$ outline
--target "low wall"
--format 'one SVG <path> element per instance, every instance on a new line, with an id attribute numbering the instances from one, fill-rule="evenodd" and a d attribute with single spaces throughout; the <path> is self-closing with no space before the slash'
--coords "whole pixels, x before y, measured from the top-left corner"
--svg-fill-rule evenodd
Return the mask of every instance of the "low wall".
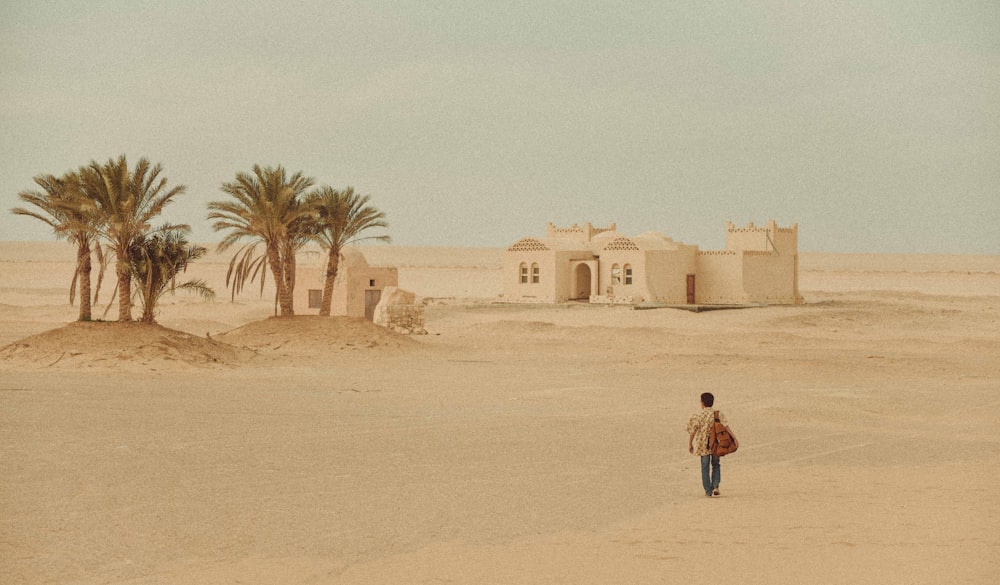
<path id="1" fill-rule="evenodd" d="M 398 305 L 389 305 L 385 307 L 384 326 L 399 333 L 423 335 L 427 333 L 425 329 L 425 306 L 421 304 L 402 304 Z"/>

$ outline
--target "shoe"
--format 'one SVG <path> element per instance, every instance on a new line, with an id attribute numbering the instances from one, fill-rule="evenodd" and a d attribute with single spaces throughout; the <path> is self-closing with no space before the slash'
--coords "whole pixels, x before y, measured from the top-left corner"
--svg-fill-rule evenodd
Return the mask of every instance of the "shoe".
<path id="1" fill-rule="evenodd" d="M 718 488 L 714 488 L 714 489 L 711 495 L 714 496 L 720 496 L 720 492 Z"/>
<path id="2" fill-rule="evenodd" d="M 713 496 L 713 493 L 709 492 L 708 491 L 705 495 L 710 498 Z"/>

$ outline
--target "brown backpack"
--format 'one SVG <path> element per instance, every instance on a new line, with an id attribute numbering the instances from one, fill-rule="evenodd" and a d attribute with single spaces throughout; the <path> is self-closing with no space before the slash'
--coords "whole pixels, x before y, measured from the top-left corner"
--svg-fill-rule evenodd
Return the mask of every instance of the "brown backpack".
<path id="1" fill-rule="evenodd" d="M 720 422 L 718 409 L 714 413 L 714 421 L 708 433 L 708 444 L 709 450 L 713 456 L 721 457 L 737 451 L 739 445 L 737 439 L 728 427 Z"/>

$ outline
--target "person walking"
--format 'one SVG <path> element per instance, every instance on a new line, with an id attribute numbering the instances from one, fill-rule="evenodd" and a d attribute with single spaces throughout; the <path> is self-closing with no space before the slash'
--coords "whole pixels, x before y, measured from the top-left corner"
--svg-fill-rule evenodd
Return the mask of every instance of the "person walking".
<path id="1" fill-rule="evenodd" d="M 720 458 L 711 454 L 709 447 L 709 435 L 714 423 L 714 394 L 705 392 L 700 397 L 700 403 L 701 409 L 691 417 L 687 425 L 687 430 L 689 434 L 689 453 L 700 457 L 702 481 L 706 496 L 711 497 L 720 495 L 719 487 L 721 479 L 721 473 Z M 719 416 L 721 424 L 728 425 L 724 414 L 720 412 Z"/>

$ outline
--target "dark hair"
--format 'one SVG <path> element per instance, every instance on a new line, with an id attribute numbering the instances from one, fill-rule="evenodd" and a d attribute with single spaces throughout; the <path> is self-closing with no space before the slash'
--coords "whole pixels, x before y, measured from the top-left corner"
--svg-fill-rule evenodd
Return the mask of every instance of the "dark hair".
<path id="1" fill-rule="evenodd" d="M 704 406 L 708 407 L 712 407 L 714 403 L 714 395 L 711 393 L 706 392 L 706 393 L 701 394 L 701 401 Z"/>

